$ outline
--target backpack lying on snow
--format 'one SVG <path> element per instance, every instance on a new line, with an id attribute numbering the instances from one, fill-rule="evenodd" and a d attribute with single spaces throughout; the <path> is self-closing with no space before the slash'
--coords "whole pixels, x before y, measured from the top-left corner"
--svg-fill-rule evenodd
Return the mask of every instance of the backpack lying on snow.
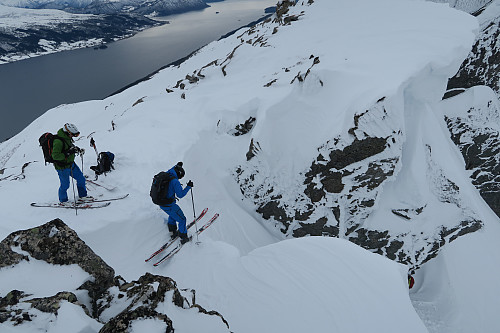
<path id="1" fill-rule="evenodd" d="M 91 166 L 90 169 L 92 169 L 96 174 L 96 176 L 103 174 L 112 170 L 113 169 L 114 171 L 114 164 L 113 166 L 115 154 L 108 151 L 107 152 L 103 152 L 99 153 L 98 157 L 97 164 L 96 166 Z"/>
<path id="2" fill-rule="evenodd" d="M 154 176 L 153 181 L 151 186 L 150 195 L 152 199 L 153 203 L 158 205 L 163 206 L 171 204 L 175 202 L 175 197 L 169 198 L 166 197 L 167 192 L 170 182 L 174 177 L 170 173 L 164 172 L 160 172 Z"/>

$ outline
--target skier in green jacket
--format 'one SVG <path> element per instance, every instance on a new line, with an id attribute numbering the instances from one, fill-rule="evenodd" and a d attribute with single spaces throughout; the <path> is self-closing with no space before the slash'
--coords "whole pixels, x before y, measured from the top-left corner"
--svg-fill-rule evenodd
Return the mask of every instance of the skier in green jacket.
<path id="1" fill-rule="evenodd" d="M 53 142 L 52 154 L 51 155 L 55 161 L 54 165 L 59 177 L 60 185 L 58 192 L 59 200 L 61 205 L 67 204 L 68 200 L 67 191 L 70 185 L 70 177 L 74 178 L 77 183 L 77 187 L 79 198 L 78 202 L 89 202 L 94 200 L 94 198 L 87 195 L 86 184 L 85 178 L 82 172 L 74 161 L 76 153 L 83 155 L 85 150 L 74 145 L 73 140 L 74 137 L 78 137 L 80 133 L 75 125 L 67 122 L 62 128 L 58 130 L 57 135 Z"/>

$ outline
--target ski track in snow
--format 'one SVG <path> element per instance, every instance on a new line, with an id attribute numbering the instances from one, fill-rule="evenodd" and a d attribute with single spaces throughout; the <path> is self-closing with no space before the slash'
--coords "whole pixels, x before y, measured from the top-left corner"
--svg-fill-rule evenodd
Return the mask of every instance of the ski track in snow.
<path id="1" fill-rule="evenodd" d="M 208 45 L 180 66 L 167 68 L 150 79 L 106 100 L 64 105 L 48 111 L 11 140 L 0 144 L 0 167 L 6 170 L 17 170 L 27 161 L 33 161 L 19 180 L 0 182 L 0 231 L 3 239 L 12 231 L 34 227 L 58 217 L 74 229 L 85 242 L 127 281 L 135 280 L 146 272 L 172 277 L 181 288 L 195 288 L 199 305 L 222 313 L 234 332 L 372 331 L 397 332 L 472 332 L 476 326 L 483 333 L 495 333 L 499 288 L 493 279 L 498 271 L 491 263 L 500 258 L 498 221 L 474 189 L 439 118 L 439 105 L 446 83 L 468 53 L 478 25 L 476 19 L 442 5 L 418 1 L 316 0 L 311 5 L 298 3 L 288 14 L 298 16 L 290 25 L 262 24 L 250 32 L 240 31 L 226 39 Z M 351 127 L 354 114 L 369 107 L 384 96 L 404 130 L 400 170 L 378 196 L 376 210 L 370 217 L 366 225 L 411 230 L 412 225 L 402 225 L 400 218 L 385 213 L 396 203 L 431 203 L 417 230 L 429 233 L 456 215 L 474 214 L 485 223 L 484 230 L 451 243 L 416 273 L 417 284 L 408 296 L 406 281 L 407 267 L 364 250 L 345 240 L 319 237 L 286 240 L 273 224 L 256 213 L 254 204 L 243 197 L 234 178 L 236 168 L 247 165 L 246 157 L 251 139 L 260 144 L 255 163 L 263 173 L 257 175 L 290 198 L 296 197 L 299 175 L 308 169 L 322 146 Z M 56 132 L 66 122 L 76 123 L 82 134 L 75 144 L 86 149 L 84 171 L 89 176 L 96 157 L 89 150 L 86 134 L 91 132 L 99 148 L 115 153 L 115 170 L 99 180 L 117 187 L 116 194 L 131 193 L 127 199 L 115 201 L 108 207 L 78 213 L 28 207 L 30 202 L 57 200 L 58 178 L 52 166 L 44 166 L 37 140 L 44 131 Z M 183 160 L 187 179 L 193 179 L 196 211 L 210 207 L 200 226 L 217 212 L 221 217 L 199 236 L 201 244 L 188 243 L 171 259 L 156 268 L 143 260 L 169 238 L 164 222 L 165 214 L 151 203 L 148 193 L 153 175 Z M 459 199 L 467 198 L 466 209 L 450 208 L 439 202 L 439 187 L 431 186 L 441 173 L 459 185 Z M 80 328 L 101 326 L 66 303 L 53 327 L 62 330 L 72 319 Z M 176 332 L 190 332 L 213 324 L 214 332 L 227 330 L 218 322 L 208 324 L 200 319 L 189 322 L 167 302 L 162 308 L 180 320 Z M 226 131 L 254 116 L 257 120 L 249 135 L 233 136 Z M 189 221 L 193 215 L 190 194 L 178 202 Z M 159 329 L 158 321 L 134 322 L 134 331 Z M 105 189 L 89 186 L 90 195 L 111 195 Z M 189 83 L 185 76 L 203 73 L 198 82 Z M 373 133 L 384 133 L 373 121 Z M 0 324 L 0 329 L 13 330 L 9 324 Z M 474 278 L 474 288 L 467 284 L 467 278 Z M 111 317 L 119 304 L 105 315 Z"/>

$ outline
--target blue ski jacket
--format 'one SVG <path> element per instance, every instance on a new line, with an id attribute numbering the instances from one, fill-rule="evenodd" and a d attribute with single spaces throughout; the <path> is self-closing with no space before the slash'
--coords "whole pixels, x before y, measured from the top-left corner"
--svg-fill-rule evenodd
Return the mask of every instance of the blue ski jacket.
<path id="1" fill-rule="evenodd" d="M 174 178 L 170 181 L 166 196 L 167 198 L 171 198 L 175 196 L 180 199 L 181 198 L 182 198 L 188 193 L 191 188 L 190 186 L 186 186 L 183 190 L 181 185 L 180 183 L 176 172 L 173 166 L 171 169 L 166 172 L 174 176 Z"/>

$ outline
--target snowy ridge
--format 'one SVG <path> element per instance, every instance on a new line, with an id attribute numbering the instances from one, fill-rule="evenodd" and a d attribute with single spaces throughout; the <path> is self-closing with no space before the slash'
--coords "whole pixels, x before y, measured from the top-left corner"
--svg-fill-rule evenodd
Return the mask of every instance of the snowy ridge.
<path id="1" fill-rule="evenodd" d="M 115 170 L 101 179 L 131 196 L 104 209 L 75 216 L 72 211 L 57 213 L 125 281 L 148 279 L 144 295 L 155 294 L 163 278 L 151 277 L 144 272 L 173 278 L 178 289 L 196 290 L 196 303 L 222 314 L 228 326 L 218 316 L 206 317 L 186 304 L 190 298 L 183 294 L 181 307 L 166 299 L 154 301 L 155 315 L 131 323 L 133 332 L 160 330 L 168 315 L 176 332 L 191 332 L 213 323 L 213 332 L 292 332 L 337 330 L 343 332 L 475 332 L 495 333 L 499 290 L 490 262 L 500 260 L 499 221 L 471 183 L 462 156 L 450 138 L 443 111 L 461 104 L 459 98 L 441 101 L 449 77 L 453 76 L 471 49 L 478 27 L 477 19 L 444 5 L 420 1 L 319 0 L 304 2 L 281 1 L 275 16 L 263 23 L 206 46 L 181 65 L 163 70 L 150 79 L 105 100 L 58 106 L 44 114 L 13 139 L 0 144 L 0 200 L 5 223 L 0 226 L 3 237 L 18 229 L 35 227 L 54 218 L 54 211 L 28 209 L 29 202 L 42 198 L 56 200 L 58 181 L 53 168 L 43 166 L 37 140 L 41 132 L 56 131 L 64 122 L 76 123 L 82 134 L 75 144 L 86 149 L 92 136 L 101 150 L 109 150 L 116 154 Z M 203 234 L 201 245 L 187 244 L 171 261 L 154 270 L 143 258 L 165 242 L 164 213 L 153 206 L 148 195 L 152 175 L 183 160 L 188 178 L 193 180 L 196 207 L 210 207 L 210 212 L 220 212 L 219 220 Z M 127 308 L 138 309 L 136 299 L 122 296 L 111 286 L 106 310 L 92 317 L 67 302 L 52 324 L 36 320 L 20 325 L 28 330 L 62 328 L 69 318 L 79 318 L 78 329 L 103 329 Z M 417 283 L 408 296 L 406 273 L 414 268 Z M 0 285 L 17 285 L 1 273 L 20 268 L 7 266 L 0 269 Z M 194 214 L 189 198 L 178 201 L 187 216 Z M 95 156 L 86 152 L 84 172 L 89 174 Z M 11 322 L 4 322 L 1 329 L 16 331 Z M 122 283 L 123 290 L 132 290 L 137 283 Z M 76 295 L 84 301 L 84 291 Z"/>

